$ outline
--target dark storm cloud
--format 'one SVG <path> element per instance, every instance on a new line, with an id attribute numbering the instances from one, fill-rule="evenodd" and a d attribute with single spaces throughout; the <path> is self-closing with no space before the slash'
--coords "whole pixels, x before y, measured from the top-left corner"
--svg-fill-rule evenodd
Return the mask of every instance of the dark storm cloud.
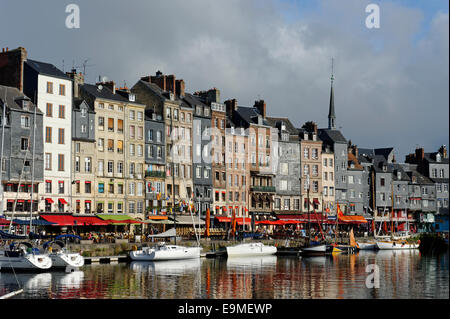
<path id="1" fill-rule="evenodd" d="M 0 37 L 3 47 L 15 48 L 20 45 L 26 47 L 31 58 L 52 62 L 61 69 L 63 58 L 66 70 L 88 58 L 87 77 L 89 82 L 95 82 L 99 75 L 115 80 L 118 85 L 132 85 L 143 75 L 153 74 L 157 69 L 184 79 L 188 92 L 217 86 L 221 91 L 222 99 L 237 98 L 240 105 L 252 105 L 255 99 L 266 99 L 269 115 L 289 117 L 298 126 L 309 120 L 314 120 L 323 128 L 327 123 L 330 79 L 331 57 L 335 57 L 335 99 L 337 122 L 346 137 L 362 147 L 396 146 L 401 160 L 418 145 L 426 147 L 427 151 L 433 151 L 443 144 L 448 144 L 448 66 L 448 12 L 436 12 L 429 26 L 425 28 L 423 12 L 416 8 L 409 8 L 387 2 L 381 2 L 381 28 L 368 30 L 365 26 L 365 8 L 369 1 L 321 1 L 316 9 L 298 13 L 299 20 L 286 19 L 286 10 L 295 10 L 297 6 L 273 1 L 230 1 L 171 0 L 167 1 L 78 1 L 0 2 Z M 71 2 L 79 5 L 81 13 L 81 29 L 67 29 L 64 24 L 66 17 L 65 6 Z"/>

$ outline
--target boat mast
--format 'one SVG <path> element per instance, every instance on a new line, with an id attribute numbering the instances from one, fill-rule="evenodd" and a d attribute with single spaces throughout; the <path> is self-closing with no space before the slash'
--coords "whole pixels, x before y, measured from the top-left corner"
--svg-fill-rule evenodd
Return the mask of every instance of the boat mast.
<path id="1" fill-rule="evenodd" d="M 33 129 L 33 143 L 32 145 L 33 149 L 32 156 L 32 160 L 31 185 L 31 190 L 30 209 L 30 226 L 29 231 L 31 234 L 32 230 L 32 220 L 33 204 L 33 200 L 34 180 L 34 172 L 35 152 L 35 143 L 36 123 L 36 113 L 37 107 L 35 104 L 34 110 Z"/>
<path id="2" fill-rule="evenodd" d="M 171 119 L 171 129 L 172 149 L 172 183 L 172 197 L 173 195 L 172 202 L 172 210 L 174 218 L 175 239 L 175 246 L 176 244 L 176 219 L 175 200 L 175 174 L 174 176 L 175 171 L 174 156 L 175 156 L 174 149 L 174 141 L 173 134 L 174 136 L 173 123 L 173 115 L 172 113 L 170 117 Z"/>
<path id="3" fill-rule="evenodd" d="M 307 192 L 308 216 L 308 235 L 309 243 L 311 240 L 311 233 L 310 216 L 310 200 L 309 196 L 310 190 L 310 186 L 309 171 L 306 179 L 307 185 Z"/>
<path id="4" fill-rule="evenodd" d="M 1 199 L 0 216 L 3 216 L 4 208 L 4 195 L 3 176 L 3 161 L 4 141 L 4 133 L 6 118 L 6 109 L 7 105 L 6 98 L 7 89 L 5 87 L 5 98 L 3 102 L 3 106 L 2 125 L 2 133 L 1 144 L 0 165 L 0 181 L 1 195 Z"/>

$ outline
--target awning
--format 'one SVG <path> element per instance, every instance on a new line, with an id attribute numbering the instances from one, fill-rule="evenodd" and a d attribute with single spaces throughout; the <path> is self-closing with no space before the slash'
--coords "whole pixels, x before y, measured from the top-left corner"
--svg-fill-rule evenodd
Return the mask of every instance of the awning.
<path id="1" fill-rule="evenodd" d="M 319 213 L 313 213 L 309 214 L 299 214 L 281 215 L 277 214 L 277 217 L 281 220 L 297 220 L 303 222 L 308 222 L 308 220 L 312 223 L 316 223 L 318 222 L 323 223 L 327 223 L 328 221 L 327 216 Z"/>
<path id="2" fill-rule="evenodd" d="M 238 225 L 243 225 L 244 223 L 244 219 L 243 217 L 240 217 L 236 218 L 236 221 Z M 245 223 L 246 225 L 250 225 L 251 223 L 251 218 L 245 218 Z"/>
<path id="3" fill-rule="evenodd" d="M 355 215 L 345 215 L 343 216 L 339 216 L 339 221 L 340 223 L 357 224 L 368 223 L 368 222 L 363 216 Z"/>
<path id="4" fill-rule="evenodd" d="M 49 222 L 54 223 L 54 226 L 73 226 L 74 224 L 74 217 L 70 215 L 40 215 L 40 217 Z"/>
<path id="5" fill-rule="evenodd" d="M 199 217 L 194 216 L 193 221 L 194 219 L 194 222 L 192 221 L 192 217 L 190 216 L 176 216 L 176 224 L 179 225 L 193 225 L 193 223 L 195 224 L 196 225 L 205 225 L 205 221 L 200 219 L 200 222 L 198 218 Z M 173 223 L 173 218 L 172 221 Z"/>
<path id="6" fill-rule="evenodd" d="M 124 214 L 99 214 L 96 216 L 103 220 L 108 222 L 110 224 L 117 225 L 138 224 L 142 224 L 143 222 L 135 220 L 129 216 Z"/>
<path id="7" fill-rule="evenodd" d="M 319 205 L 320 204 L 317 198 L 314 198 L 313 201 L 313 203 Z"/>
<path id="8" fill-rule="evenodd" d="M 38 219 L 34 219 L 31 221 L 32 225 L 42 226 L 53 225 L 56 223 L 49 222 L 45 220 Z M 30 220 L 14 219 L 13 222 L 14 224 L 23 225 L 28 225 L 30 224 Z"/>
<path id="9" fill-rule="evenodd" d="M 152 215 L 148 216 L 148 219 L 155 220 L 167 220 L 168 218 L 168 216 L 155 215 Z"/>
<path id="10" fill-rule="evenodd" d="M 10 221 L 6 219 L 2 218 L 0 218 L 0 225 L 9 225 L 10 223 Z"/>
<path id="11" fill-rule="evenodd" d="M 50 198 L 45 198 L 45 201 L 49 203 L 54 203 L 54 201 Z"/>
<path id="12" fill-rule="evenodd" d="M 262 224 L 263 225 L 284 225 L 285 223 L 284 221 L 280 220 L 265 220 L 261 221 L 255 221 L 255 224 L 258 225 Z"/>
<path id="13" fill-rule="evenodd" d="M 63 198 L 59 198 L 58 201 L 63 204 L 65 205 L 68 204 L 66 200 Z"/>
<path id="14" fill-rule="evenodd" d="M 89 225 L 98 226 L 104 226 L 109 225 L 109 223 L 97 217 L 93 216 L 81 216 L 79 217 L 74 217 L 74 223 L 76 222 L 75 226 L 91 226 Z"/>
<path id="15" fill-rule="evenodd" d="M 220 222 L 231 222 L 231 218 L 230 217 L 222 216 L 215 216 L 216 219 Z"/>

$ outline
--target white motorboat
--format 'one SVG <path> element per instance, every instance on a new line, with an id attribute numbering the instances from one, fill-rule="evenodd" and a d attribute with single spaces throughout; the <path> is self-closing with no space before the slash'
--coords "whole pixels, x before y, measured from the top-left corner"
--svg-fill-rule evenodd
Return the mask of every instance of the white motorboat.
<path id="1" fill-rule="evenodd" d="M 376 242 L 357 242 L 358 246 L 360 250 L 375 250 L 377 249 L 377 245 Z"/>
<path id="2" fill-rule="evenodd" d="M 166 245 L 164 242 L 154 247 L 144 247 L 139 250 L 134 250 L 129 253 L 130 258 L 134 261 L 147 261 L 168 260 L 187 259 L 196 258 L 200 258 L 201 247 L 189 247 L 174 245 Z"/>
<path id="3" fill-rule="evenodd" d="M 84 265 L 84 258 L 78 253 L 68 251 L 63 242 L 58 240 L 48 242 L 44 244 L 44 248 L 48 247 L 49 256 L 52 261 L 52 268 L 63 268 L 70 272 L 74 271 L 78 269 Z M 59 246 L 59 250 L 53 251 L 52 244 L 55 244 Z"/>
<path id="4" fill-rule="evenodd" d="M 226 247 L 227 255 L 230 256 L 256 256 L 271 255 L 276 254 L 277 250 L 276 246 L 265 245 L 262 243 L 257 242 L 255 243 L 244 243 L 233 246 Z"/>
<path id="5" fill-rule="evenodd" d="M 405 241 L 380 241 L 376 243 L 378 249 L 383 250 L 397 250 L 412 249 L 416 249 L 420 248 L 418 243 L 412 244 L 413 243 L 408 243 Z"/>
<path id="6" fill-rule="evenodd" d="M 300 253 L 303 255 L 309 255 L 326 254 L 327 252 L 327 245 L 323 244 L 321 245 L 314 245 L 300 249 Z"/>
<path id="7" fill-rule="evenodd" d="M 20 243 L 16 249 L 13 245 L 10 250 L 0 250 L 0 270 L 3 271 L 13 270 L 16 271 L 39 271 L 46 270 L 50 269 L 52 265 L 52 261 L 50 257 L 46 254 L 42 254 L 37 251 L 33 249 L 32 245 L 28 243 Z"/>

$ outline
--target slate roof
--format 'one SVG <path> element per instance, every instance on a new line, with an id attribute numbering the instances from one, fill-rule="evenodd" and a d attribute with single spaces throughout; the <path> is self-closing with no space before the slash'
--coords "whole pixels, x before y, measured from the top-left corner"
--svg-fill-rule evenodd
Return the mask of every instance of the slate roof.
<path id="1" fill-rule="evenodd" d="M 5 90 L 6 92 L 6 99 L 7 107 L 10 109 L 14 109 L 20 111 L 24 111 L 19 103 L 17 102 L 21 99 L 25 99 L 29 101 L 29 104 L 27 112 L 31 112 L 34 113 L 34 108 L 36 107 L 29 98 L 18 90 L 17 88 L 13 87 L 4 86 L 0 85 L 0 103 L 1 107 L 0 109 L 3 110 L 3 106 L 5 95 Z M 36 111 L 37 114 L 43 114 L 39 108 L 37 108 Z"/>
<path id="2" fill-rule="evenodd" d="M 72 79 L 65 74 L 60 70 L 57 68 L 52 64 L 29 59 L 28 58 L 25 62 L 25 63 L 38 73 L 44 75 L 60 78 L 72 81 Z"/>
<path id="3" fill-rule="evenodd" d="M 391 148 L 380 148 L 374 149 L 375 156 L 376 155 L 381 155 L 385 158 L 388 159 L 388 156 L 393 152 L 394 148 L 390 147 Z"/>
<path id="4" fill-rule="evenodd" d="M 388 166 L 392 167 L 393 175 L 393 180 L 396 181 L 405 181 L 410 182 L 411 180 L 412 179 L 408 176 L 407 172 L 405 172 L 402 166 L 398 164 L 388 164 Z M 398 172 L 400 172 L 401 173 L 400 178 L 399 180 L 397 173 Z"/>
<path id="5" fill-rule="evenodd" d="M 81 91 L 82 90 L 88 94 L 96 98 L 98 98 L 110 100 L 121 102 L 129 102 L 128 99 L 127 99 L 122 96 L 118 94 L 114 94 L 108 87 L 104 86 L 103 85 L 101 90 L 100 90 L 97 85 L 88 84 L 84 84 L 80 86 Z"/>
<path id="6" fill-rule="evenodd" d="M 411 171 L 407 172 L 408 175 L 411 179 L 412 182 L 412 176 L 415 176 L 416 178 L 416 184 L 434 184 L 434 182 L 427 177 L 418 172 L 416 169 L 412 169 Z"/>
<path id="7" fill-rule="evenodd" d="M 266 121 L 268 124 L 269 125 L 276 128 L 277 123 L 283 121 L 286 126 L 286 131 L 290 133 L 288 134 L 294 135 L 298 135 L 298 131 L 297 130 L 293 125 L 288 118 L 267 117 L 266 117 Z"/>
<path id="8" fill-rule="evenodd" d="M 424 153 L 424 158 L 427 162 L 431 163 L 440 164 L 449 164 L 449 159 L 447 158 L 443 158 L 442 153 L 441 156 L 441 160 L 438 162 L 436 159 L 436 155 L 440 152 L 433 152 L 431 153 Z"/>
<path id="9" fill-rule="evenodd" d="M 95 113 L 94 107 L 89 104 L 88 102 L 81 98 L 74 98 L 73 101 L 73 109 L 77 111 L 81 110 L 80 109 L 81 104 L 84 102 L 88 107 L 88 112 Z"/>
<path id="10" fill-rule="evenodd" d="M 258 124 L 257 119 L 258 116 L 261 116 L 257 109 L 253 107 L 248 107 L 238 106 L 237 111 L 238 115 L 246 122 L 249 124 Z M 269 126 L 269 124 L 263 117 L 262 120 L 262 125 Z"/>
<path id="11" fill-rule="evenodd" d="M 347 143 L 347 141 L 345 138 L 339 130 L 325 129 L 320 129 L 319 128 L 318 133 L 320 139 L 326 142 L 333 143 Z"/>

